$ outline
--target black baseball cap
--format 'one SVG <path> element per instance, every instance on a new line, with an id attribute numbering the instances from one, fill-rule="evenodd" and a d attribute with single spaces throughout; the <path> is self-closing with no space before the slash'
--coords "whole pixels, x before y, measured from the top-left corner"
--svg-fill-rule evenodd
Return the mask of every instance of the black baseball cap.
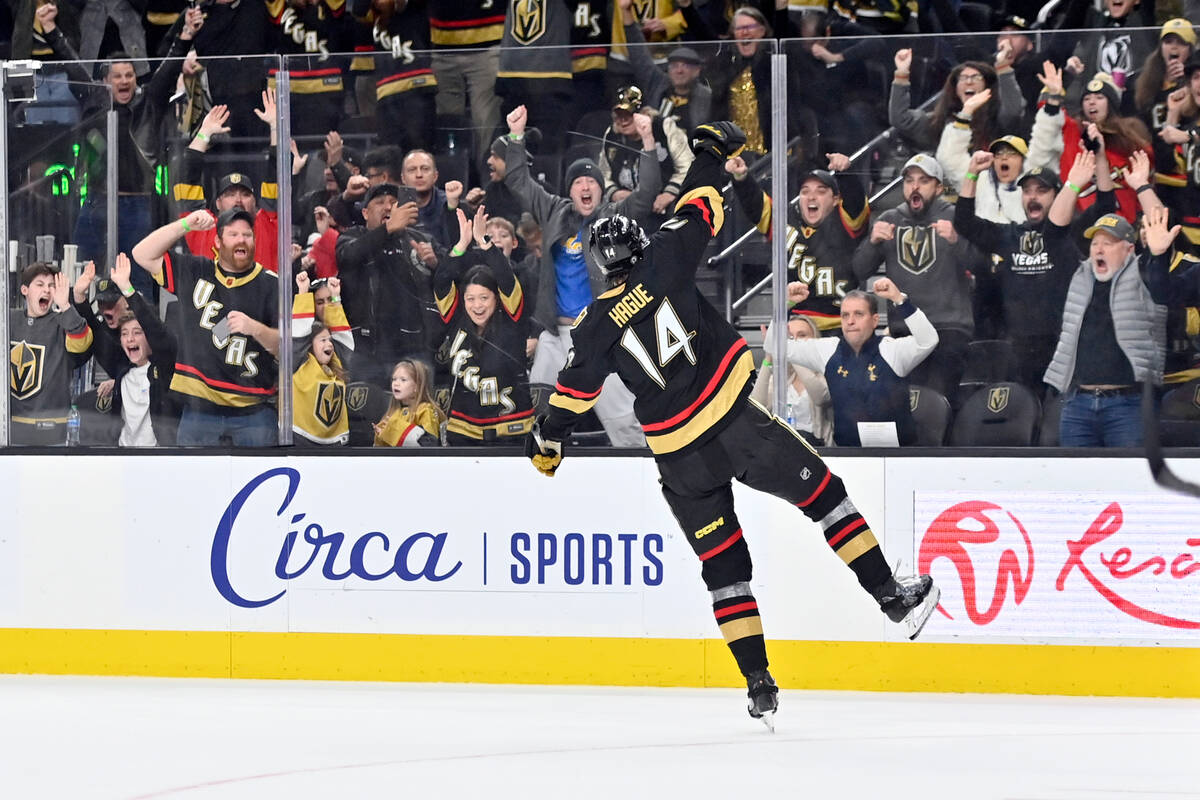
<path id="1" fill-rule="evenodd" d="M 808 180 L 815 180 L 828 187 L 836 194 L 840 193 L 836 178 L 834 174 L 828 170 L 814 169 L 803 174 L 800 179 L 800 187 Z"/>
<path id="2" fill-rule="evenodd" d="M 401 198 L 401 189 L 398 185 L 390 183 L 382 183 L 371 186 L 365 194 L 363 201 L 364 206 L 377 197 L 382 196 L 390 196 L 398 200 Z"/>
<path id="3" fill-rule="evenodd" d="M 235 221 L 240 220 L 246 222 L 253 230 L 255 221 L 253 215 L 249 212 L 238 207 L 234 207 L 222 212 L 217 218 L 216 227 L 217 234 L 228 225 Z"/>
<path id="4" fill-rule="evenodd" d="M 1057 172 L 1052 169 L 1041 167 L 1036 167 L 1024 174 L 1018 181 L 1018 186 L 1023 185 L 1026 180 L 1032 179 L 1037 180 L 1047 187 L 1057 192 L 1062 186 L 1061 180 Z"/>
<path id="5" fill-rule="evenodd" d="M 242 173 L 235 172 L 226 175 L 222 177 L 218 185 L 217 195 L 218 197 L 222 195 L 232 188 L 241 188 L 255 195 L 255 191 L 252 180 L 246 175 Z"/>
<path id="6" fill-rule="evenodd" d="M 102 308 L 106 308 L 115 305 L 123 294 L 111 279 L 103 278 L 97 281 L 96 302 Z"/>

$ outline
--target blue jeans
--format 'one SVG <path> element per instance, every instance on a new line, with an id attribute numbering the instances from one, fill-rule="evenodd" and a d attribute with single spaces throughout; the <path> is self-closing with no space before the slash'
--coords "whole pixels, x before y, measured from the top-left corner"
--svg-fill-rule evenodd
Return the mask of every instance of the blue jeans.
<path id="1" fill-rule="evenodd" d="M 270 447 L 278 444 L 277 412 L 273 406 L 265 406 L 251 413 L 232 415 L 221 414 L 186 406 L 183 411 L 178 429 L 177 444 L 182 447 L 203 446 L 219 446 L 223 436 L 228 437 L 236 447 Z"/>
<path id="2" fill-rule="evenodd" d="M 88 197 L 80 210 L 74 233 L 74 243 L 78 245 L 78 257 L 81 262 L 92 260 L 96 262 L 98 275 L 107 274 L 106 266 L 106 198 L 102 192 Z M 152 230 L 151 195 L 125 195 L 118 197 L 117 220 L 117 252 L 129 254 L 134 246 Z M 153 278 L 143 269 L 134 264 L 130 278 L 132 284 L 148 301 L 157 299 L 157 287 Z"/>
<path id="3" fill-rule="evenodd" d="M 1065 399 L 1060 419 L 1060 445 L 1064 447 L 1137 447 L 1143 444 L 1143 432 L 1140 407 L 1140 394 L 1135 394 L 1099 397 L 1091 394 L 1072 390 Z"/>

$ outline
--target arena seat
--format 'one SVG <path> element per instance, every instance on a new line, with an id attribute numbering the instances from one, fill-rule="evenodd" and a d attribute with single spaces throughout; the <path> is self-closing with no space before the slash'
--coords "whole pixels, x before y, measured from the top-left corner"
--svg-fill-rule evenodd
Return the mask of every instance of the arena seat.
<path id="1" fill-rule="evenodd" d="M 1048 390 L 1047 395 L 1044 401 L 1037 444 L 1044 447 L 1054 447 L 1059 446 L 1059 425 L 1063 402 L 1063 396 L 1052 390 Z"/>
<path id="2" fill-rule="evenodd" d="M 347 383 L 346 392 L 346 402 L 348 413 L 350 433 L 349 446 L 371 447 L 375 438 L 374 424 L 380 421 L 387 411 L 389 404 L 389 393 L 377 385 L 362 381 Z"/>
<path id="3" fill-rule="evenodd" d="M 1032 392 L 1021 384 L 1006 381 L 989 384 L 978 390 L 963 402 L 957 413 L 952 430 L 950 442 L 951 446 L 1028 446 L 1034 442 L 1041 414 L 1040 403 Z"/>
<path id="4" fill-rule="evenodd" d="M 946 434 L 950 424 L 952 413 L 949 401 L 939 392 L 931 388 L 922 386 L 911 386 L 909 392 L 910 408 L 917 431 L 916 446 L 941 447 L 945 442 Z"/>

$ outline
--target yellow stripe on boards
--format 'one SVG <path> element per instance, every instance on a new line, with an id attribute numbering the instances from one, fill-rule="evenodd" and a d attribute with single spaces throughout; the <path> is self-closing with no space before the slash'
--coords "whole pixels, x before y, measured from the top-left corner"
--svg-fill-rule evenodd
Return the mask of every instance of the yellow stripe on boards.
<path id="1" fill-rule="evenodd" d="M 50 629 L 0 629 L 0 673 L 278 679 L 700 687 L 744 687 L 744 683 L 724 642 L 720 640 L 561 637 L 441 636 L 368 634 L 157 631 Z M 1000 693 L 1200 698 L 1200 648 L 958 644 L 951 643 L 767 641 L 772 673 L 783 689 L 911 692 Z"/>

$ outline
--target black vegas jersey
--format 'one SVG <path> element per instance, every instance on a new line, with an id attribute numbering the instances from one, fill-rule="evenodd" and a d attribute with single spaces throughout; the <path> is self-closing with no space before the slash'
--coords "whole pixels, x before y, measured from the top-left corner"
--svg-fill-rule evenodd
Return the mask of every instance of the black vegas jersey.
<path id="1" fill-rule="evenodd" d="M 466 257 L 451 258 L 435 275 L 434 292 L 440 315 L 447 328 L 443 351 L 454 380 L 446 431 L 481 441 L 525 435 L 532 429 L 534 414 L 526 366 L 523 319 L 524 293 L 508 259 L 496 246 L 484 251 L 471 251 Z M 497 306 L 482 335 L 466 313 L 458 285 L 466 269 L 480 261 L 488 266 L 498 284 Z"/>
<path id="2" fill-rule="evenodd" d="M 790 314 L 809 316 L 822 331 L 840 328 L 840 303 L 846 293 L 857 287 L 851 266 L 854 252 L 867 226 L 870 215 L 869 205 L 860 183 L 852 176 L 837 179 L 841 198 L 831 212 L 816 226 L 807 226 L 795 204 L 789 206 L 786 246 L 788 262 L 787 278 L 789 282 L 799 281 L 808 285 L 810 293 L 806 300 L 791 308 Z M 741 206 L 762 234 L 771 234 L 772 201 L 751 176 L 743 180 L 734 182 L 735 192 Z"/>
<path id="3" fill-rule="evenodd" d="M 277 393 L 277 359 L 251 336 L 226 331 L 228 313 L 236 310 L 272 328 L 276 326 L 278 313 L 278 282 L 276 276 L 256 263 L 247 273 L 233 274 L 222 272 L 215 259 L 169 253 L 164 256 L 160 282 L 166 290 L 176 295 L 179 302 L 179 326 L 175 332 L 178 343 L 177 363 L 170 388 L 187 396 L 189 401 L 230 408 L 247 408 L 271 401 Z"/>
<path id="4" fill-rule="evenodd" d="M 754 362 L 747 343 L 697 290 L 694 276 L 706 245 L 723 225 L 724 211 L 717 186 L 722 179 L 721 162 L 710 153 L 701 153 L 693 162 L 674 216 L 653 236 L 642 260 L 628 273 L 624 283 L 603 293 L 580 316 L 573 331 L 573 350 L 567 366 L 559 375 L 543 432 L 549 439 L 564 439 L 576 417 L 595 404 L 606 376 L 614 371 L 635 396 L 635 410 L 651 449 L 659 458 L 677 455 L 699 446 L 720 432 L 744 405 L 752 384 Z"/>

